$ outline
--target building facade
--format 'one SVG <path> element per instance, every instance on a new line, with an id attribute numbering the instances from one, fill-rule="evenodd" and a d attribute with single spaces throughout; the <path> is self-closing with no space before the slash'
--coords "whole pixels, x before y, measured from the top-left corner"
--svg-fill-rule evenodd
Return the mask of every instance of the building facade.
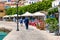
<path id="1" fill-rule="evenodd" d="M 10 7 L 16 7 L 16 1 L 14 0 L 0 0 L 0 19 L 2 19 L 2 17 L 6 15 L 5 13 L 5 9 L 9 8 Z M 18 4 L 18 6 L 23 6 L 27 4 L 29 5 L 30 4 L 35 3 L 43 0 L 20 0 Z"/>
<path id="2" fill-rule="evenodd" d="M 26 5 L 28 5 L 34 3 L 41 1 L 42 3 L 42 0 L 26 0 L 25 6 Z"/>
<path id="3" fill-rule="evenodd" d="M 60 0 L 56 0 L 52 2 L 52 7 L 56 7 L 60 4 Z"/>
<path id="4" fill-rule="evenodd" d="M 14 0 L 7 0 L 7 2 L 5 2 L 5 5 L 12 7 L 16 7 L 16 1 Z M 24 0 L 20 0 L 22 1 L 19 1 L 18 6 L 23 6 L 25 1 Z"/>
<path id="5" fill-rule="evenodd" d="M 43 0 L 20 0 L 18 4 L 18 6 L 22 6 L 27 5 L 34 3 L 41 1 Z M 5 6 L 16 7 L 16 0 L 0 0 L 0 2 L 4 2 L 5 4 Z"/>
<path id="6" fill-rule="evenodd" d="M 4 8 L 5 4 L 2 2 L 0 2 L 0 20 L 2 20 L 2 17 L 5 16 L 5 6 Z"/>

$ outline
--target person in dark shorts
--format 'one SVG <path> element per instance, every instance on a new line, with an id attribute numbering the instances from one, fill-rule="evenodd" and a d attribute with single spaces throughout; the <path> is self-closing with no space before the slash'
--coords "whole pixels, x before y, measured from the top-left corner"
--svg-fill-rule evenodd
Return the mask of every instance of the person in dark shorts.
<path id="1" fill-rule="evenodd" d="M 26 28 L 27 29 L 28 29 L 29 19 L 26 17 L 24 21 Z"/>

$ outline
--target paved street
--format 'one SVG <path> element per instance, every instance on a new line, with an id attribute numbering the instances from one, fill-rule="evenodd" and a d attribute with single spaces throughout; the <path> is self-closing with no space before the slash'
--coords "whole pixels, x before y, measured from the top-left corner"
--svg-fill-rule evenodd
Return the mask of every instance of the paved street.
<path id="1" fill-rule="evenodd" d="M 16 23 L 12 22 L 1 22 L 0 20 L 0 26 L 3 27 L 7 28 L 7 29 L 11 28 L 9 29 L 14 29 L 2 40 L 59 40 L 58 36 L 53 36 L 55 35 L 50 34 L 47 32 L 43 30 L 39 30 L 31 26 L 30 25 L 28 30 L 25 29 L 25 26 L 21 27 L 19 27 L 20 31 L 16 31 Z"/>

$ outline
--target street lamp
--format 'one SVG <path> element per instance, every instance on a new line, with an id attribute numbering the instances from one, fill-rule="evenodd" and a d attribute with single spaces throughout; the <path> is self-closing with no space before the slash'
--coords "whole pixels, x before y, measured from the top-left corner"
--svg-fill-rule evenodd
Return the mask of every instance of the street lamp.
<path id="1" fill-rule="evenodd" d="M 19 27 L 18 16 L 18 6 L 19 0 L 16 0 L 16 7 L 17 19 L 17 31 L 19 31 Z"/>
<path id="2" fill-rule="evenodd" d="M 60 5 L 58 5 L 58 6 L 59 18 L 58 17 L 59 21 L 59 33 L 58 33 L 60 36 Z"/>

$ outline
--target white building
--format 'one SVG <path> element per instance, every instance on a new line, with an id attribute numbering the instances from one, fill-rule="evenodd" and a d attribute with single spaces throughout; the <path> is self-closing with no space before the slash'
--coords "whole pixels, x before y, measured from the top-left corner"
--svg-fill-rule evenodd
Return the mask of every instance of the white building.
<path id="1" fill-rule="evenodd" d="M 0 2 L 7 2 L 7 0 L 0 0 Z"/>
<path id="2" fill-rule="evenodd" d="M 52 2 L 52 7 L 55 7 L 59 5 L 60 4 L 60 0 L 56 0 Z"/>
<path id="3" fill-rule="evenodd" d="M 34 3 L 41 1 L 43 0 L 26 0 L 25 6 L 26 5 L 28 5 Z"/>

